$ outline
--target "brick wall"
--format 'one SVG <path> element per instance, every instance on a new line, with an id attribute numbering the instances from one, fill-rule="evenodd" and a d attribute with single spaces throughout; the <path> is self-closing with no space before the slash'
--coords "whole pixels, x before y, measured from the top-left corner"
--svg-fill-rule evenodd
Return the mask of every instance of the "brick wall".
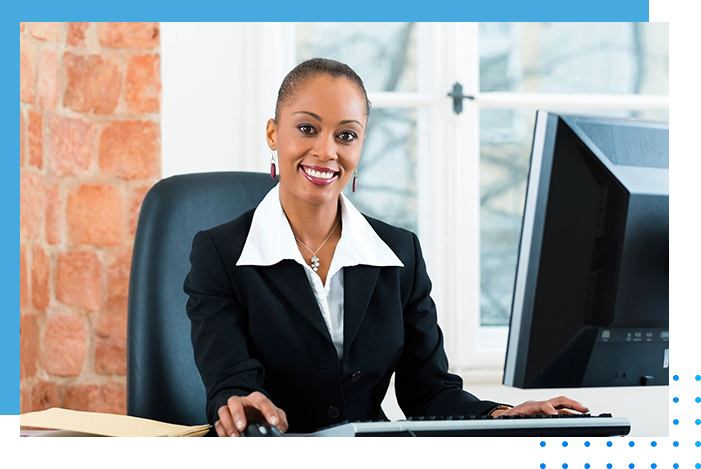
<path id="1" fill-rule="evenodd" d="M 144 195 L 160 177 L 160 40 L 158 23 L 20 23 L 20 412 L 28 412 L 55 406 L 81 410 L 126 413 L 126 305 L 131 254 L 139 208 Z"/>

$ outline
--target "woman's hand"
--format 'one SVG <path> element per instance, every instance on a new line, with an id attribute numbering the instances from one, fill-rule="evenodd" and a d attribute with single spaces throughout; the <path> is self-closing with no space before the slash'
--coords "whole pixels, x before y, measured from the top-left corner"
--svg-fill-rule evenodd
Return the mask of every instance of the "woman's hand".
<path id="1" fill-rule="evenodd" d="M 544 401 L 527 401 L 521 404 L 507 410 L 496 410 L 490 415 L 495 418 L 502 415 L 536 415 L 538 414 L 545 415 L 570 414 L 575 413 L 568 409 L 571 409 L 579 412 L 586 413 L 590 411 L 587 407 L 578 402 L 563 396 Z"/>
<path id="2" fill-rule="evenodd" d="M 249 421 L 266 422 L 274 426 L 283 434 L 288 428 L 288 424 L 285 412 L 281 409 L 277 408 L 266 396 L 259 392 L 254 392 L 245 397 L 233 396 L 227 401 L 227 405 L 223 406 L 218 409 L 219 420 L 215 421 L 215 428 L 219 437 L 238 437 L 248 424 Z"/>

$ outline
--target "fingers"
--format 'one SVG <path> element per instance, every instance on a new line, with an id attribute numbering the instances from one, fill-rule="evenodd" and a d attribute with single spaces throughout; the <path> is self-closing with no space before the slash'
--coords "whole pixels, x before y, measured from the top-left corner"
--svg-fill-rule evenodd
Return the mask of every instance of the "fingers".
<path id="1" fill-rule="evenodd" d="M 218 437 L 229 437 L 229 434 L 224 427 L 221 421 L 222 420 L 217 420 L 214 425 L 216 432 Z"/>
<path id="2" fill-rule="evenodd" d="M 540 411 L 545 415 L 556 415 L 559 413 L 549 401 L 542 401 L 544 402 L 539 402 L 540 406 Z"/>
<path id="3" fill-rule="evenodd" d="M 214 428 L 217 432 L 217 436 L 219 440 L 218 444 L 220 448 L 237 448 L 241 446 L 240 434 L 236 431 L 232 434 L 227 433 L 226 429 L 224 428 L 224 424 L 222 424 L 221 420 L 216 420 L 218 421 L 214 424 Z"/>
<path id="4" fill-rule="evenodd" d="M 580 412 L 585 413 L 589 412 L 588 408 L 582 404 L 572 399 L 562 396 L 555 398 L 548 400 L 556 409 L 573 409 Z"/>
<path id="5" fill-rule="evenodd" d="M 285 433 L 289 427 L 287 419 L 286 414 L 282 409 L 278 408 L 277 409 L 280 420 L 280 422 L 277 426 L 278 430 L 282 433 Z"/>
<path id="6" fill-rule="evenodd" d="M 228 399 L 227 404 L 227 408 L 230 413 L 232 421 L 232 425 L 237 434 L 245 429 L 247 425 L 247 421 L 244 408 L 245 404 L 242 398 L 238 396 L 233 396 Z M 224 422 L 224 423 L 226 427 L 226 422 Z"/>
<path id="7" fill-rule="evenodd" d="M 217 415 L 219 415 L 219 420 L 223 428 L 227 435 L 232 435 L 236 430 L 233 419 L 231 417 L 231 413 L 228 406 L 221 406 L 217 412 Z"/>
<path id="8" fill-rule="evenodd" d="M 553 415 L 576 414 L 571 409 L 586 413 L 590 410 L 585 406 L 578 402 L 563 396 L 562 396 L 545 401 L 527 401 L 500 414 L 501 415 L 534 415 L 538 414 L 547 415 Z"/>
<path id="9" fill-rule="evenodd" d="M 219 408 L 218 413 L 219 419 L 215 424 L 215 429 L 219 436 L 229 436 L 238 437 L 248 424 L 248 420 L 252 420 L 257 421 L 263 419 L 271 425 L 275 426 L 281 433 L 285 433 L 289 427 L 286 414 L 283 410 L 278 408 L 263 394 L 259 392 L 254 392 L 245 397 L 233 396 L 229 398 L 226 405 Z"/>
<path id="10" fill-rule="evenodd" d="M 252 403 L 254 407 L 258 409 L 258 410 L 269 424 L 274 426 L 283 433 L 287 428 L 287 421 L 285 413 L 280 409 L 277 408 L 266 396 L 259 392 L 253 392 L 246 398 L 246 401 Z"/>

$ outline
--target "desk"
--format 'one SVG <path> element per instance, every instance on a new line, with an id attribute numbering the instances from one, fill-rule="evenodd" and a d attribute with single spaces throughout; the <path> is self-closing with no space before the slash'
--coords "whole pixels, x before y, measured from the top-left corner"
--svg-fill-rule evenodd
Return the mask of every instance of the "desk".
<path id="1" fill-rule="evenodd" d="M 615 417 L 625 417 L 631 422 L 631 437 L 669 437 L 669 407 L 670 399 L 668 386 L 601 388 L 543 389 L 524 390 L 496 384 L 468 384 L 465 389 L 480 398 L 514 405 L 529 400 L 541 400 L 564 395 L 583 403 L 589 407 L 592 414 L 611 413 Z M 404 416 L 397 403 L 393 385 L 390 387 L 381 407 L 390 420 L 403 420 Z M 51 433 L 43 436 L 70 436 L 59 432 Z M 44 432 L 22 431 L 32 436 Z"/>
<path id="2" fill-rule="evenodd" d="M 497 384 L 467 384 L 464 389 L 482 399 L 516 405 L 528 400 L 543 400 L 564 395 L 588 406 L 592 414 L 610 413 L 615 417 L 625 417 L 631 422 L 631 437 L 669 437 L 669 407 L 670 399 L 668 386 L 601 388 L 535 389 L 524 390 Z M 390 420 L 397 420 L 405 418 L 397 403 L 393 385 L 391 386 L 381 407 Z"/>

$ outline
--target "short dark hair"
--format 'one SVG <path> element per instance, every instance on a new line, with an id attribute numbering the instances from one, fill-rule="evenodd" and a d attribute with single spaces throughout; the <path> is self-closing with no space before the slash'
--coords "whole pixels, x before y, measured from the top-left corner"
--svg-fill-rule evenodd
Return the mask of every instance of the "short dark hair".
<path id="1" fill-rule="evenodd" d="M 347 78 L 359 88 L 366 100 L 366 109 L 365 116 L 368 118 L 372 104 L 369 100 L 362 80 L 352 68 L 345 64 L 332 59 L 322 58 L 313 58 L 299 64 L 292 70 L 287 75 L 282 82 L 278 94 L 275 110 L 275 121 L 279 122 L 280 111 L 291 99 L 293 95 L 304 82 L 310 78 L 323 74 L 327 74 L 334 78 L 341 77 Z"/>

